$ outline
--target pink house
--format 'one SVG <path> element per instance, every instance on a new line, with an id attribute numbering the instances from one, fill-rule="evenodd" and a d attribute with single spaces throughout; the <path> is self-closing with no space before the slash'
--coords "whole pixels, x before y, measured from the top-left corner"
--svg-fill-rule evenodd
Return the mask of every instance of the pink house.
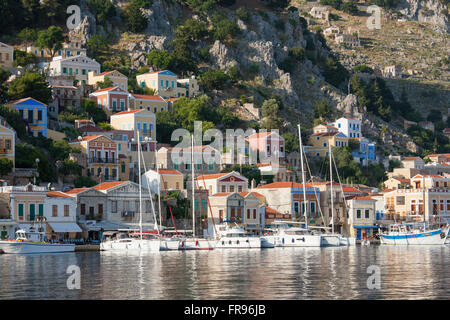
<path id="1" fill-rule="evenodd" d="M 285 159 L 285 139 L 275 132 L 263 132 L 261 133 L 256 133 L 248 137 L 245 141 L 248 141 L 250 150 L 254 151 L 256 150 L 260 156 L 259 161 L 263 163 L 268 161 L 264 161 L 264 159 L 261 159 L 261 155 L 263 155 L 262 157 L 270 158 L 277 157 L 279 158 L 280 163 L 284 163 Z"/>
<path id="2" fill-rule="evenodd" d="M 98 90 L 90 94 L 89 97 L 96 102 L 99 107 L 112 112 L 128 110 L 129 104 L 130 106 L 128 92 L 116 86 L 117 87 L 112 87 Z"/>

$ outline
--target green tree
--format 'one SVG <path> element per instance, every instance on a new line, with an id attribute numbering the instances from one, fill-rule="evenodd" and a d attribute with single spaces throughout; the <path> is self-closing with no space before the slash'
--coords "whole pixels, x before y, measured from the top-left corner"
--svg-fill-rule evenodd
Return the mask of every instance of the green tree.
<path id="1" fill-rule="evenodd" d="M 28 53 L 24 51 L 19 50 L 15 50 L 14 53 L 14 60 L 13 64 L 15 67 L 19 66 L 24 67 L 28 66 L 30 64 L 35 64 L 36 62 L 36 56 L 30 53 Z"/>
<path id="2" fill-rule="evenodd" d="M 349 0 L 351 1 L 344 2 L 340 7 L 340 9 L 344 12 L 352 15 L 356 15 L 359 12 L 358 7 L 355 0 Z"/>
<path id="3" fill-rule="evenodd" d="M 113 4 L 110 0 L 88 0 L 88 5 L 92 12 L 95 14 L 96 18 L 98 24 L 103 25 L 111 18 L 115 16 L 116 14 L 116 10 Z"/>
<path id="4" fill-rule="evenodd" d="M 6 158 L 0 158 L 0 177 L 4 177 L 10 173 L 11 171 L 12 173 L 13 166 L 13 162 L 10 160 Z"/>
<path id="5" fill-rule="evenodd" d="M 184 24 L 184 25 L 179 26 L 176 30 L 176 37 L 182 39 L 193 41 L 195 41 L 199 40 L 208 35 L 208 32 L 206 23 L 200 20 L 196 19 L 187 19 Z"/>
<path id="6" fill-rule="evenodd" d="M 219 89 L 224 89 L 228 84 L 229 76 L 221 70 L 208 70 L 207 72 L 203 73 L 200 77 L 200 85 L 207 90 Z"/>
<path id="7" fill-rule="evenodd" d="M 327 100 L 323 99 L 321 101 L 316 103 L 314 107 L 314 116 L 316 119 L 319 118 L 325 120 L 330 120 L 333 114 L 333 111 L 331 107 L 326 101 Z"/>
<path id="8" fill-rule="evenodd" d="M 279 117 L 279 106 L 276 99 L 267 99 L 269 100 L 265 100 L 261 108 L 262 114 L 265 119 L 264 120 L 262 124 L 262 127 L 266 129 L 279 129 L 281 128 L 283 124 L 283 120 Z"/>
<path id="9" fill-rule="evenodd" d="M 106 40 L 103 36 L 99 35 L 96 34 L 89 38 L 86 45 L 88 52 L 89 56 L 92 57 L 96 58 L 97 56 L 101 54 L 109 51 L 109 46 Z"/>
<path id="10" fill-rule="evenodd" d="M 11 76 L 11 72 L 9 70 L 5 69 L 2 67 L 0 67 L 0 103 L 4 103 L 8 101 L 7 91 L 8 89 L 6 83 L 6 82 L 9 78 Z"/>
<path id="11" fill-rule="evenodd" d="M 74 186 L 77 188 L 88 187 L 92 187 L 98 184 L 97 183 L 97 182 L 92 179 L 88 177 L 82 176 L 78 176 L 74 181 Z"/>
<path id="12" fill-rule="evenodd" d="M 100 82 L 97 83 L 98 87 L 102 89 L 114 87 L 114 82 L 108 77 L 106 77 L 105 76 L 104 81 Z"/>
<path id="13" fill-rule="evenodd" d="M 441 111 L 436 109 L 431 109 L 427 117 L 427 121 L 435 122 L 442 121 L 443 118 L 442 115 Z"/>
<path id="14" fill-rule="evenodd" d="M 167 50 L 163 50 L 153 49 L 147 56 L 147 60 L 149 65 L 158 70 L 163 70 L 167 69 L 171 66 L 172 62 L 172 58 L 170 54 L 169 54 Z"/>
<path id="15" fill-rule="evenodd" d="M 42 49 L 44 48 L 49 50 L 52 59 L 58 51 L 62 48 L 62 44 L 65 39 L 63 31 L 60 27 L 54 26 L 50 26 L 47 30 L 39 31 L 37 37 L 36 44 Z"/>
<path id="16" fill-rule="evenodd" d="M 137 33 L 144 31 L 148 24 L 147 18 L 143 14 L 139 5 L 135 0 L 131 0 L 124 10 L 122 16 L 128 31 L 132 32 Z"/>
<path id="17" fill-rule="evenodd" d="M 22 29 L 18 35 L 19 39 L 23 42 L 34 43 L 37 39 L 37 32 L 35 29 L 26 27 L 28 28 L 26 28 Z"/>
<path id="18" fill-rule="evenodd" d="M 46 80 L 44 75 L 39 73 L 28 71 L 21 77 L 17 78 L 10 84 L 8 92 L 9 97 L 16 100 L 24 98 L 31 97 L 43 103 L 48 104 L 51 98 L 51 90 L 47 81 Z"/>
<path id="19" fill-rule="evenodd" d="M 62 164 L 62 165 L 59 169 L 59 173 L 65 175 L 81 175 L 82 170 L 82 166 L 79 165 L 76 161 L 68 159 L 65 159 Z"/>
<path id="20" fill-rule="evenodd" d="M 282 135 L 285 141 L 285 151 L 288 152 L 298 151 L 300 150 L 298 136 L 289 132 Z"/>
<path id="21" fill-rule="evenodd" d="M 82 103 L 82 108 L 95 123 L 104 122 L 108 121 L 107 120 L 107 116 L 104 110 L 98 107 L 94 100 L 85 99 Z"/>

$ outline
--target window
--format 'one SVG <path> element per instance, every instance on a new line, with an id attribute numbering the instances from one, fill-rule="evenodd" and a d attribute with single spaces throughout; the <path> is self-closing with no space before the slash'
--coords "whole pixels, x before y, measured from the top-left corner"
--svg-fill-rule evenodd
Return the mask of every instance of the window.
<path id="1" fill-rule="evenodd" d="M 210 160 L 208 164 L 208 169 L 209 171 L 213 171 L 214 170 L 214 166 L 213 161 Z"/>
<path id="2" fill-rule="evenodd" d="M 30 221 L 34 221 L 35 219 L 35 204 L 30 204 L 29 207 L 29 219 Z"/>
<path id="3" fill-rule="evenodd" d="M 38 110 L 38 121 L 42 121 L 43 120 L 42 115 L 42 110 Z"/>
<path id="4" fill-rule="evenodd" d="M 56 217 L 58 216 L 57 211 L 58 211 L 57 209 L 57 205 L 52 205 L 52 217 Z"/>
<path id="5" fill-rule="evenodd" d="M 311 202 L 310 205 L 310 209 L 311 215 L 315 215 L 316 209 L 316 204 L 315 202 Z"/>
<path id="6" fill-rule="evenodd" d="M 240 184 L 238 187 L 238 192 L 242 192 L 243 190 L 243 188 Z"/>
<path id="7" fill-rule="evenodd" d="M 38 204 L 38 215 L 41 217 L 43 217 L 44 205 L 42 204 Z"/>
<path id="8" fill-rule="evenodd" d="M 126 163 L 122 162 L 121 167 L 121 172 L 124 173 L 125 173 L 126 167 L 125 168 L 125 164 Z"/>
<path id="9" fill-rule="evenodd" d="M 201 170 L 201 164 L 196 164 L 196 168 L 197 170 Z"/>
<path id="10" fill-rule="evenodd" d="M 440 210 L 443 211 L 444 209 L 444 200 L 441 199 L 440 202 Z"/>
<path id="11" fill-rule="evenodd" d="M 447 211 L 450 211 L 450 200 L 449 199 L 445 202 L 447 202 Z"/>
<path id="12" fill-rule="evenodd" d="M 230 192 L 234 192 L 235 189 L 234 186 L 230 186 L 230 188 L 229 186 Z"/>
<path id="13" fill-rule="evenodd" d="M 185 167 L 186 170 L 190 170 L 190 165 L 191 164 L 187 163 L 186 162 Z"/>
<path id="14" fill-rule="evenodd" d="M 85 204 L 81 204 L 80 213 L 81 215 L 85 215 L 86 213 L 86 206 Z"/>
<path id="15" fill-rule="evenodd" d="M 82 69 L 82 75 L 86 75 L 86 69 Z"/>
<path id="16" fill-rule="evenodd" d="M 64 205 L 64 217 L 69 217 L 69 205 Z"/>
<path id="17" fill-rule="evenodd" d="M 164 81 L 162 80 L 160 80 L 160 86 L 163 87 L 164 85 Z"/>
<path id="18" fill-rule="evenodd" d="M 369 209 L 365 209 L 365 218 L 368 219 L 370 218 L 370 210 Z"/>
<path id="19" fill-rule="evenodd" d="M 117 201 L 113 201 L 111 202 L 112 206 L 111 206 L 112 208 L 111 209 L 113 213 L 116 213 L 117 211 Z"/>
<path id="20" fill-rule="evenodd" d="M 67 68 L 65 67 L 63 67 L 63 74 L 66 74 L 67 72 Z"/>
<path id="21" fill-rule="evenodd" d="M 179 166 L 178 161 L 174 161 L 174 169 L 178 170 L 179 168 Z"/>
<path id="22" fill-rule="evenodd" d="M 27 120 L 31 122 L 33 122 L 33 117 L 34 119 L 33 114 L 33 110 L 28 110 L 28 116 Z"/>
<path id="23" fill-rule="evenodd" d="M 359 209 L 356 210 L 356 215 L 357 219 L 361 219 L 361 210 Z"/>
<path id="24" fill-rule="evenodd" d="M 256 209 L 253 209 L 253 219 L 256 219 Z"/>
<path id="25" fill-rule="evenodd" d="M 250 219 L 251 210 L 249 209 L 247 209 L 247 219 Z"/>
<path id="26" fill-rule="evenodd" d="M 221 192 L 226 192 L 226 186 L 224 185 L 222 185 L 221 190 Z"/>
<path id="27" fill-rule="evenodd" d="M 297 202 L 294 202 L 294 211 L 295 213 L 299 213 L 299 202 L 295 201 Z"/>
<path id="28" fill-rule="evenodd" d="M 24 204 L 19 204 L 18 207 L 18 212 L 19 220 L 23 220 L 24 212 Z"/>

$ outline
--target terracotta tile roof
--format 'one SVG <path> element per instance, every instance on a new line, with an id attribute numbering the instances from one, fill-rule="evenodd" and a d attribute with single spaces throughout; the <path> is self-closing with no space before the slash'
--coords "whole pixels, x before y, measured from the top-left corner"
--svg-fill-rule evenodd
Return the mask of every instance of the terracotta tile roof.
<path id="1" fill-rule="evenodd" d="M 383 194 L 386 193 L 396 190 L 394 189 L 383 189 L 385 190 L 381 190 L 379 193 Z"/>
<path id="2" fill-rule="evenodd" d="M 92 93 L 97 93 L 101 92 L 110 91 L 115 89 L 119 87 L 117 86 L 113 87 L 112 87 L 96 90 L 98 91 L 96 91 Z"/>
<path id="3" fill-rule="evenodd" d="M 90 189 L 92 188 L 76 188 L 69 190 L 64 193 L 68 194 L 77 194 L 85 191 Z"/>
<path id="4" fill-rule="evenodd" d="M 62 192 L 58 191 L 52 191 L 48 192 L 46 196 L 49 197 L 57 197 L 68 198 L 72 198 L 72 197 Z"/>
<path id="5" fill-rule="evenodd" d="M 162 169 L 158 169 L 158 172 L 161 174 L 168 174 L 183 175 L 180 171 L 176 170 L 170 170 Z M 152 170 L 155 171 L 157 170 Z"/>
<path id="6" fill-rule="evenodd" d="M 231 194 L 231 192 L 219 192 L 221 193 L 216 193 L 210 196 L 214 197 L 218 197 L 227 196 Z"/>
<path id="7" fill-rule="evenodd" d="M 89 135 L 91 136 L 86 136 L 82 137 L 82 141 L 89 141 L 96 138 L 100 137 L 102 135 Z M 78 142 L 80 141 L 76 139 L 71 142 Z"/>
<path id="8" fill-rule="evenodd" d="M 152 100 L 163 101 L 165 100 L 161 97 L 156 95 L 148 95 L 132 94 L 133 97 L 137 99 L 144 100 Z"/>
<path id="9" fill-rule="evenodd" d="M 342 187 L 343 192 L 350 192 L 363 193 L 363 192 L 353 187 Z"/>
<path id="10" fill-rule="evenodd" d="M 280 212 L 272 208 L 267 206 L 265 210 L 266 210 L 266 213 L 272 213 L 277 215 L 281 214 Z"/>
<path id="11" fill-rule="evenodd" d="M 202 175 L 198 176 L 195 180 L 203 180 L 216 179 L 222 177 L 231 173 L 232 172 L 228 172 L 224 173 L 210 174 Z"/>
<path id="12" fill-rule="evenodd" d="M 97 185 L 93 187 L 93 189 L 101 191 L 103 190 L 107 190 L 111 188 L 115 187 L 128 182 L 129 181 L 118 181 L 114 182 L 105 182 Z"/>
<path id="13" fill-rule="evenodd" d="M 73 86 L 65 86 L 53 85 L 52 88 L 57 88 L 72 89 L 77 89 L 77 87 Z"/>
<path id="14" fill-rule="evenodd" d="M 430 177 L 431 178 L 444 178 L 444 177 L 440 175 L 428 174 L 419 174 L 415 175 L 412 179 L 411 177 L 411 180 L 414 179 L 425 177 L 426 178 Z"/>
<path id="15" fill-rule="evenodd" d="M 114 69 L 113 71 L 108 71 L 95 75 L 95 77 L 102 76 L 113 72 L 114 71 L 115 71 Z"/>
<path id="16" fill-rule="evenodd" d="M 165 99 L 165 100 L 170 102 L 179 100 L 181 98 L 167 98 L 169 99 Z"/>
<path id="17" fill-rule="evenodd" d="M 420 157 L 406 157 L 401 161 L 412 161 L 417 159 Z"/>
<path id="18" fill-rule="evenodd" d="M 139 112 L 145 110 L 143 109 L 137 109 L 133 110 L 123 111 L 113 114 L 112 116 L 122 115 L 127 114 L 131 114 Z"/>

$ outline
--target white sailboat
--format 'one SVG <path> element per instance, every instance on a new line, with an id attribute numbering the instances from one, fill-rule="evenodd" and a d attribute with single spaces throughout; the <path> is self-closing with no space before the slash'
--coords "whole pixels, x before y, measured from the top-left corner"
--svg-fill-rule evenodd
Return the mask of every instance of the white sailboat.
<path id="1" fill-rule="evenodd" d="M 43 253 L 51 253 L 74 252 L 75 248 L 74 244 L 55 243 L 45 242 L 45 233 L 32 231 L 28 232 L 22 229 L 16 231 L 16 240 L 0 240 L 0 251 L 6 254 L 20 254 Z"/>
<path id="2" fill-rule="evenodd" d="M 148 252 L 159 252 L 161 248 L 161 242 L 159 238 L 147 239 L 143 239 L 142 218 L 142 194 L 141 171 L 141 149 L 139 131 L 137 131 L 138 162 L 139 178 L 139 233 L 138 238 L 130 236 L 130 233 L 123 234 L 118 237 L 120 238 L 107 239 L 103 240 L 100 245 L 100 249 L 104 251 L 117 251 L 121 252 L 136 251 L 147 253 Z M 150 194 L 150 198 L 152 202 L 152 199 Z M 156 216 L 155 218 L 155 225 L 156 223 Z M 154 213 L 154 207 L 153 209 L 153 215 Z M 153 201 L 152 206 L 153 208 Z"/>
<path id="3" fill-rule="evenodd" d="M 180 240 L 179 250 L 210 250 L 214 249 L 215 245 L 214 241 L 209 240 L 204 238 L 196 237 L 195 226 L 195 187 L 194 154 L 194 137 L 192 134 L 191 141 L 191 165 L 192 197 L 192 237 L 185 237 Z"/>
<path id="4" fill-rule="evenodd" d="M 333 171 L 332 167 L 333 161 L 332 157 L 331 144 L 329 144 L 329 151 L 330 173 L 330 189 L 331 211 L 332 215 L 331 220 L 331 233 L 326 233 L 322 235 L 323 246 L 348 246 L 356 244 L 356 238 L 347 237 L 335 232 L 334 223 L 334 209 L 333 186 Z M 345 198 L 344 203 L 345 205 Z"/>
<path id="5" fill-rule="evenodd" d="M 215 249 L 260 249 L 262 246 L 260 237 L 252 235 L 245 231 L 243 227 L 232 221 L 226 220 L 221 224 L 217 226 L 217 236 L 218 238 L 215 243 Z"/>
<path id="6" fill-rule="evenodd" d="M 297 224 L 300 222 L 288 221 L 276 221 L 274 222 L 277 226 L 273 235 L 265 236 L 262 237 L 263 241 L 263 245 L 268 247 L 271 245 L 278 247 L 318 247 L 322 246 L 322 235 L 317 231 L 311 230 L 308 226 L 308 208 L 306 196 L 306 186 L 303 153 L 303 146 L 301 136 L 301 128 L 299 123 L 298 125 L 299 137 L 300 155 L 301 159 L 300 159 L 302 174 L 303 196 L 304 203 L 303 208 L 303 212 L 305 220 L 305 228 L 288 226 L 293 224 Z"/>

